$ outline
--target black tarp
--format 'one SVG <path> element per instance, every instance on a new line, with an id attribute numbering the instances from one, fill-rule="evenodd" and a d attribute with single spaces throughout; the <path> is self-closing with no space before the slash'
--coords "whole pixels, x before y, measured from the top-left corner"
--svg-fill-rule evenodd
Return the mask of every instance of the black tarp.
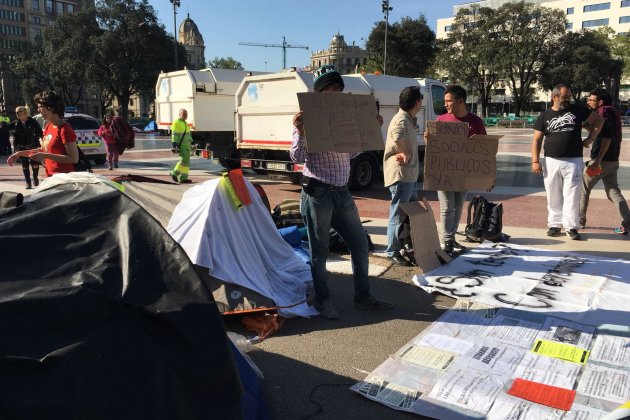
<path id="1" fill-rule="evenodd" d="M 211 294 L 193 268 L 186 254 L 154 218 L 127 196 L 105 184 L 67 184 L 29 196 L 20 207 L 0 209 L 0 419 L 228 419 L 240 417 L 241 386 L 221 319 Z"/>

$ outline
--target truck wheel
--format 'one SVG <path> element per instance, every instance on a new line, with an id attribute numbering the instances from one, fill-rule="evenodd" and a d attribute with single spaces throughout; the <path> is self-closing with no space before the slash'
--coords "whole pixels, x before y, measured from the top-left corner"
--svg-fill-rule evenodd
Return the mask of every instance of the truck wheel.
<path id="1" fill-rule="evenodd" d="M 93 159 L 95 163 L 95 164 L 99 165 L 103 165 L 106 161 L 106 156 L 102 155 L 104 156 L 100 156 Z"/>
<path id="2" fill-rule="evenodd" d="M 351 165 L 351 171 L 349 181 L 349 188 L 352 190 L 365 190 L 370 188 L 375 179 L 378 172 L 378 167 L 374 159 L 368 155 L 362 154 L 353 159 Z"/>
<path id="3" fill-rule="evenodd" d="M 291 173 L 289 176 L 289 178 L 292 184 L 296 184 L 296 185 L 300 184 L 303 176 L 301 172 L 299 173 Z"/>
<path id="4" fill-rule="evenodd" d="M 218 161 L 220 165 L 229 170 L 240 168 L 240 162 L 241 161 L 228 158 L 219 158 Z"/>

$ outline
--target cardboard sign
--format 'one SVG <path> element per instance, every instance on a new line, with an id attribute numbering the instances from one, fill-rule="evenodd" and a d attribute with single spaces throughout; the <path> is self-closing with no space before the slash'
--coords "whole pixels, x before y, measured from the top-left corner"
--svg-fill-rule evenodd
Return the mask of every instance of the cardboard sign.
<path id="1" fill-rule="evenodd" d="M 453 191 L 484 190 L 490 190 L 494 187 L 496 175 L 496 155 L 498 148 L 498 140 L 503 136 L 491 135 L 474 135 L 468 139 L 468 123 L 427 121 L 427 131 L 431 137 L 426 143 L 426 147 L 424 171 L 424 190 Z"/>
<path id="2" fill-rule="evenodd" d="M 355 152 L 385 149 L 380 126 L 377 119 L 378 112 L 373 95 L 355 95 L 346 93 L 332 92 L 321 93 L 305 92 L 297 94 L 300 108 L 303 112 L 304 131 L 309 152 L 326 152 L 330 151 L 343 152 Z"/>
<path id="3" fill-rule="evenodd" d="M 410 222 L 411 235 L 414 251 L 414 258 L 424 274 L 442 265 L 440 258 L 446 263 L 451 261 L 451 257 L 441 249 L 437 228 L 433 213 L 429 203 L 425 197 L 422 197 L 422 203 L 416 202 L 400 203 L 399 207 L 409 216 Z"/>

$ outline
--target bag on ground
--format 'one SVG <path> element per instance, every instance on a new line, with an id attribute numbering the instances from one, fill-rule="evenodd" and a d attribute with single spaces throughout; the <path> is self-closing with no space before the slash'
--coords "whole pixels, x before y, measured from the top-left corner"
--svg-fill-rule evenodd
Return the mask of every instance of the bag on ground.
<path id="1" fill-rule="evenodd" d="M 506 236 L 502 232 L 502 222 L 503 208 L 501 203 L 491 203 L 482 196 L 478 195 L 473 198 L 469 203 L 467 217 L 467 224 L 465 230 L 466 240 L 470 242 L 482 242 L 486 240 L 497 242 L 506 240 Z"/>

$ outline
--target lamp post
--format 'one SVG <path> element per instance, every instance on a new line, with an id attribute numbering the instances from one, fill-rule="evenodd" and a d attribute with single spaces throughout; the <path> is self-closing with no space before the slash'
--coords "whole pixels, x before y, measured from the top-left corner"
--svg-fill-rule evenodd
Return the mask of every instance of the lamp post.
<path id="1" fill-rule="evenodd" d="M 173 5 L 173 11 L 174 33 L 174 52 L 175 70 L 178 70 L 179 67 L 178 62 L 178 47 L 177 32 L 176 19 L 177 11 L 176 11 L 178 6 L 179 7 L 181 3 L 181 0 L 170 0 L 170 1 Z"/>
<path id="2" fill-rule="evenodd" d="M 382 11 L 384 14 L 384 16 L 386 24 L 385 28 L 384 47 L 383 69 L 383 73 L 385 76 L 386 72 L 386 68 L 387 46 L 387 42 L 388 24 L 389 12 L 394 8 L 389 6 L 389 0 L 382 0 Z"/>

